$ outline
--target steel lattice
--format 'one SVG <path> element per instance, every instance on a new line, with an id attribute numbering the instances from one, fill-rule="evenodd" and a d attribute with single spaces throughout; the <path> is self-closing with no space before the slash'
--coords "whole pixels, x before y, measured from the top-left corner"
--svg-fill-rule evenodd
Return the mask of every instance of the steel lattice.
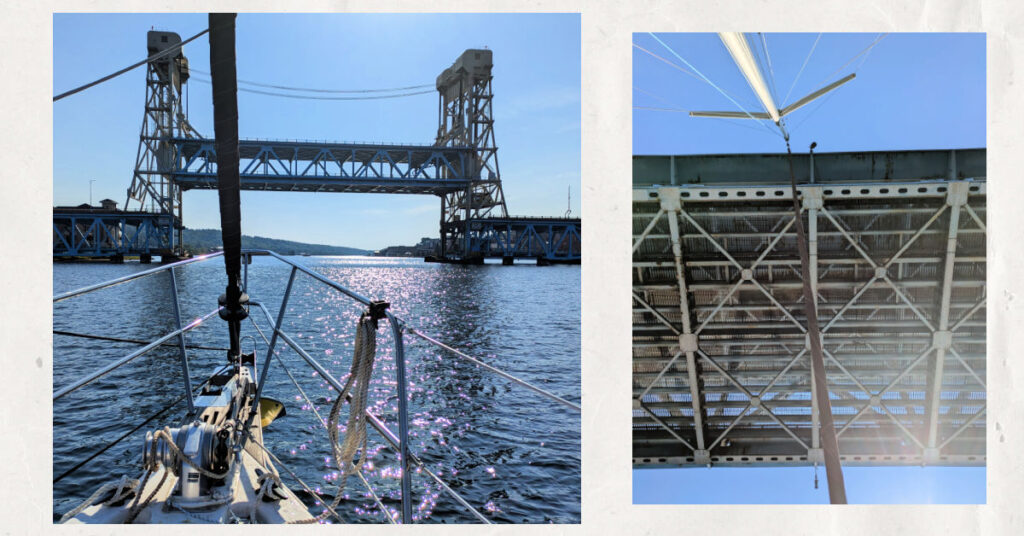
<path id="1" fill-rule="evenodd" d="M 802 300 L 802 283 L 789 187 L 763 186 L 635 188 L 633 203 L 633 467 L 660 465 L 803 465 L 821 461 Z M 985 181 L 932 181 L 832 184 L 800 187 L 811 256 L 832 406 L 843 464 L 921 464 L 980 465 L 985 463 Z"/>

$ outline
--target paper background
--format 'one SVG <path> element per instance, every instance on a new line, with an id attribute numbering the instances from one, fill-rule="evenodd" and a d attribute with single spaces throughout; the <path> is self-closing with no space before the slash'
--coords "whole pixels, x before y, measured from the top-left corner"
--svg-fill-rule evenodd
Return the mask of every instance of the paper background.
<path id="1" fill-rule="evenodd" d="M 1013 344 L 1024 341 L 1024 278 L 1014 276 L 1024 262 L 1020 236 L 1024 215 L 1016 203 L 1024 193 L 1024 149 L 1020 145 L 1024 115 L 1016 74 L 1024 57 L 1024 4 L 1007 0 L 904 2 L 878 0 L 853 2 L 748 1 L 744 2 L 595 0 L 589 1 L 434 1 L 240 2 L 179 0 L 175 2 L 64 2 L 5 5 L 0 22 L 3 124 L 0 174 L 3 258 L 0 285 L 0 339 L 3 345 L 0 389 L 5 403 L 0 414 L 0 460 L 0 530 L 5 534 L 104 534 L 128 532 L 131 528 L 100 526 L 73 529 L 51 525 L 51 438 L 51 408 L 52 281 L 49 227 L 52 202 L 52 12 L 57 11 L 392 11 L 447 12 L 508 11 L 582 12 L 583 58 L 583 179 L 582 216 L 586 221 L 583 269 L 583 525 L 543 526 L 423 526 L 414 530 L 424 534 L 669 534 L 709 532 L 719 534 L 1000 534 L 1024 534 L 1024 466 L 1016 455 L 1024 438 L 1024 382 Z M 632 506 L 631 501 L 630 309 L 631 175 L 631 34 L 636 31 L 670 32 L 693 31 L 982 31 L 987 32 L 988 86 L 988 222 L 990 299 L 988 305 L 988 504 L 976 506 Z M 317 531 L 308 527 L 207 527 L 203 531 L 273 534 Z M 319 528 L 331 532 L 389 534 L 402 529 L 384 526 Z M 147 534 L 178 534 L 188 529 L 178 526 L 147 527 Z"/>

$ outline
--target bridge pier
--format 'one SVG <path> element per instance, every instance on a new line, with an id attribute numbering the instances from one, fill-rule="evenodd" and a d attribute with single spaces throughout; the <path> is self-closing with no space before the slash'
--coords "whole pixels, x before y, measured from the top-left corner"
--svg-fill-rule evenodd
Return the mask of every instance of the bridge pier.
<path id="1" fill-rule="evenodd" d="M 514 257 L 510 256 L 506 256 L 502 257 L 502 264 L 506 266 L 510 266 L 514 264 Z"/>
<path id="2" fill-rule="evenodd" d="M 180 261 L 192 257 L 188 254 L 179 255 L 165 252 L 161 254 L 161 264 L 167 264 Z"/>
<path id="3" fill-rule="evenodd" d="M 152 260 L 152 255 L 150 254 L 140 254 L 139 258 L 140 264 L 151 264 Z"/>
<path id="4" fill-rule="evenodd" d="M 124 262 L 124 256 L 121 254 L 116 254 L 112 256 L 111 255 L 110 259 L 113 264 L 123 264 Z"/>

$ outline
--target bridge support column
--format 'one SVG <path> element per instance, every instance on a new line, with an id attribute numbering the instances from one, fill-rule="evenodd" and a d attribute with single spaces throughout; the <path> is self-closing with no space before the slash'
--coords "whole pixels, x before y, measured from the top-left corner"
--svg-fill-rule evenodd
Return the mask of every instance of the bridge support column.
<path id="1" fill-rule="evenodd" d="M 514 257 L 510 256 L 506 256 L 502 257 L 502 264 L 506 266 L 509 266 L 514 264 Z"/>
<path id="2" fill-rule="evenodd" d="M 152 261 L 152 255 L 150 254 L 140 254 L 139 258 L 140 262 L 140 264 L 150 264 Z"/>

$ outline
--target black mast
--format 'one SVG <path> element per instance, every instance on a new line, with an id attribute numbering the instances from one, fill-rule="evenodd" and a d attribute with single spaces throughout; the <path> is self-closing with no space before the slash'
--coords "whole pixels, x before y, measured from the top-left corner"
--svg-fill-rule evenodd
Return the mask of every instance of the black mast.
<path id="1" fill-rule="evenodd" d="M 220 215 L 225 266 L 228 279 L 225 294 L 220 296 L 219 303 L 223 308 L 219 315 L 228 322 L 230 339 L 229 360 L 234 361 L 240 353 L 239 344 L 240 321 L 247 317 L 248 297 L 242 293 L 239 285 L 241 262 L 240 198 L 237 89 L 235 42 L 235 13 L 210 13 L 208 21 L 210 32 L 210 65 L 211 71 Z"/>

